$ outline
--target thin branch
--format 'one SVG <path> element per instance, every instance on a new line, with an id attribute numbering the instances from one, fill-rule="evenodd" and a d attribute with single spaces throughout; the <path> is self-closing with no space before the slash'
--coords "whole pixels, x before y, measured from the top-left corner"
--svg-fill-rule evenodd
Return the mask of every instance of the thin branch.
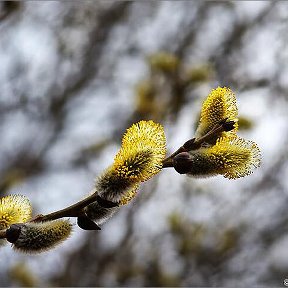
<path id="1" fill-rule="evenodd" d="M 186 152 L 198 149 L 202 146 L 203 143 L 208 142 L 216 136 L 225 131 L 230 131 L 234 128 L 235 122 L 236 121 L 227 121 L 227 119 L 224 119 L 217 124 L 209 131 L 203 136 L 198 138 L 193 138 L 185 142 L 181 147 L 168 157 L 167 158 L 163 160 L 163 168 L 173 167 L 173 158 L 177 155 L 182 152 Z"/>
<path id="2" fill-rule="evenodd" d="M 83 213 L 82 209 L 97 200 L 98 193 L 94 192 L 93 194 L 82 200 L 76 203 L 61 210 L 53 212 L 49 214 L 45 215 L 38 215 L 31 220 L 31 221 L 35 222 L 44 221 L 54 220 L 65 217 L 77 217 L 82 215 Z"/>

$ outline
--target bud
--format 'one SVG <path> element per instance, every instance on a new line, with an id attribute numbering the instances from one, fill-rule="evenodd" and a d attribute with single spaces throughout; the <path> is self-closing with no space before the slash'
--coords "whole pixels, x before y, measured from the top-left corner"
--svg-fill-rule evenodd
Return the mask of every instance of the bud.
<path id="1" fill-rule="evenodd" d="M 148 151 L 143 151 L 130 156 L 130 158 L 128 157 L 119 165 L 114 165 L 106 170 L 103 175 L 98 178 L 96 184 L 96 191 L 98 191 L 98 195 L 105 200 L 114 202 L 118 203 L 126 193 L 128 191 L 137 185 L 138 188 L 138 183 L 142 177 L 143 173 L 152 160 L 152 154 Z"/>
<path id="2" fill-rule="evenodd" d="M 136 186 L 134 187 L 125 193 L 122 197 L 119 203 L 120 206 L 126 205 L 127 204 L 135 197 L 137 193 L 138 185 L 134 185 Z"/>
<path id="3" fill-rule="evenodd" d="M 130 179 L 134 179 L 134 183 L 137 183 L 145 181 L 149 179 L 154 175 L 160 172 L 162 165 L 162 161 L 165 157 L 166 153 L 166 139 L 162 125 L 155 123 L 152 121 L 141 121 L 132 125 L 126 132 L 122 140 L 122 145 L 120 150 L 115 157 L 113 166 L 119 175 L 126 177 Z"/>
<path id="4" fill-rule="evenodd" d="M 85 207 L 84 210 L 85 215 L 91 220 L 96 222 L 96 226 L 92 224 L 86 217 L 78 217 L 78 226 L 85 230 L 100 230 L 101 228 L 97 226 L 104 223 L 112 217 L 115 213 L 119 211 L 120 207 L 127 204 L 135 197 L 138 185 L 136 185 L 131 189 L 124 193 L 119 202 L 119 204 L 115 205 L 110 205 L 113 203 L 105 200 L 100 197 L 94 202 Z"/>
<path id="5" fill-rule="evenodd" d="M 87 216 L 84 214 L 85 215 L 78 216 L 77 219 L 77 223 L 80 228 L 84 230 L 101 230 L 101 228 L 92 220 Z"/>
<path id="6" fill-rule="evenodd" d="M 85 207 L 84 211 L 88 218 L 94 221 L 99 225 L 103 224 L 105 222 L 109 219 L 120 209 L 119 206 L 108 208 L 107 208 L 100 206 L 98 202 L 96 201 L 86 206 L 88 207 Z"/>
<path id="7" fill-rule="evenodd" d="M 6 230 L 7 240 L 13 244 L 13 248 L 16 250 L 27 253 L 38 253 L 46 251 L 53 248 L 65 240 L 70 236 L 72 229 L 72 224 L 67 220 L 57 220 L 53 221 L 41 222 L 37 223 L 31 222 L 16 224 L 12 224 L 10 228 Z"/>
<path id="8" fill-rule="evenodd" d="M 193 164 L 194 166 L 193 157 L 187 152 L 182 152 L 178 154 L 173 158 L 173 165 L 175 170 L 180 174 L 186 174 L 190 172 L 192 169 Z"/>
<path id="9" fill-rule="evenodd" d="M 6 229 L 7 228 L 14 223 L 22 223 L 27 221 L 31 218 L 32 212 L 32 208 L 30 202 L 28 198 L 22 195 L 7 195 L 9 196 L 2 197 L 0 200 L 0 230 Z"/>

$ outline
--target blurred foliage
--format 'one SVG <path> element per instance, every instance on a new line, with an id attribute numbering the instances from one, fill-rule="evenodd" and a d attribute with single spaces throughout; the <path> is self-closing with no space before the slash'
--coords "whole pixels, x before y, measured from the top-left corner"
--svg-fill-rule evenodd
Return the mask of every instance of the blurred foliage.
<path id="1" fill-rule="evenodd" d="M 12 188 L 13 186 L 18 185 L 26 179 L 31 176 L 35 176 L 43 171 L 44 167 L 43 166 L 42 159 L 33 154 L 33 152 L 28 154 L 26 150 L 17 151 L 13 157 L 8 165 L 1 171 L 0 188 L 0 195 L 5 192 Z"/>
<path id="2" fill-rule="evenodd" d="M 15 265 L 10 268 L 9 274 L 12 280 L 16 282 L 20 287 L 38 287 L 39 283 L 39 282 L 36 277 L 30 269 L 25 262 L 22 261 L 15 264 Z"/>
<path id="3" fill-rule="evenodd" d="M 215 75 L 213 74 L 215 73 L 213 67 L 210 65 L 201 65 L 203 66 L 193 67 L 189 68 L 191 69 L 187 69 L 186 76 L 186 82 L 190 84 L 202 82 L 209 81 L 213 79 Z"/>
<path id="4" fill-rule="evenodd" d="M 165 73 L 172 73 L 176 72 L 179 66 L 179 60 L 175 55 L 162 51 L 164 52 L 160 52 L 150 55 L 148 58 L 148 62 L 150 66 L 152 71 L 159 71 Z"/>
<path id="5" fill-rule="evenodd" d="M 17 12 L 18 8 L 19 10 L 21 6 L 21 2 L 19 1 L 2 1 L 0 4 L 0 21 L 6 20 L 4 19 L 10 16 L 14 14 L 13 13 Z"/>
<path id="6" fill-rule="evenodd" d="M 181 214 L 175 213 L 170 215 L 169 220 L 170 231 L 175 239 L 177 244 L 177 251 L 181 257 L 190 258 L 195 260 L 206 265 L 212 264 L 216 261 L 221 261 L 229 253 L 237 248 L 239 238 L 238 231 L 234 229 L 228 228 L 216 230 L 217 227 L 213 228 L 213 230 L 207 228 L 201 223 L 194 223 L 188 220 L 185 220 Z M 209 233 L 214 233 L 214 246 L 207 247 L 204 243 Z"/>
<path id="7" fill-rule="evenodd" d="M 85 165 L 89 160 L 89 159 L 97 157 L 102 151 L 102 150 L 106 148 L 109 144 L 111 140 L 107 139 L 103 139 L 96 143 L 94 143 L 84 148 L 80 151 L 79 151 L 78 155 L 76 155 L 74 160 L 73 161 L 75 166 L 81 165 Z"/>
<path id="8" fill-rule="evenodd" d="M 175 120 L 179 113 L 187 101 L 192 89 L 200 83 L 206 83 L 213 78 L 214 73 L 211 65 L 205 64 L 197 66 L 186 67 L 178 56 L 174 54 L 163 51 L 152 54 L 147 57 L 147 64 L 149 68 L 149 73 L 147 78 L 139 82 L 135 90 L 136 102 L 135 113 L 133 121 L 143 119 L 155 119 L 158 121 L 162 121 L 170 117 Z"/>

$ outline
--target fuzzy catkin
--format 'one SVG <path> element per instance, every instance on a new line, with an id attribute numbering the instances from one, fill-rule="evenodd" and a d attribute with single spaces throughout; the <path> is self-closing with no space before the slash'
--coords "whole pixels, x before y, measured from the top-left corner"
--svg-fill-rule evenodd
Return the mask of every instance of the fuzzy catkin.
<path id="1" fill-rule="evenodd" d="M 70 236 L 72 229 L 72 224 L 67 220 L 54 220 L 56 221 L 51 221 L 35 223 L 30 222 L 23 224 L 15 224 L 20 226 L 20 231 L 19 236 L 17 240 L 13 242 L 13 248 L 16 250 L 27 253 L 38 253 L 49 250 L 59 244 L 65 240 Z M 13 229 L 13 225 L 9 228 Z M 7 233 L 10 233 L 8 228 Z"/>
<path id="2" fill-rule="evenodd" d="M 201 148 L 194 151 L 180 153 L 174 157 L 173 164 L 176 171 L 181 174 L 186 174 L 195 177 L 207 177 L 220 174 L 229 179 L 235 179 L 246 176 L 252 173 L 254 169 L 259 167 L 261 162 L 261 154 L 259 148 L 255 142 L 236 137 L 231 138 L 227 137 L 221 137 L 214 146 L 206 148 Z"/>
<path id="3" fill-rule="evenodd" d="M 162 126 L 150 120 L 151 121 L 141 121 L 132 125 L 130 128 L 128 128 L 122 139 L 122 144 L 120 149 L 116 155 L 113 164 L 96 180 L 95 189 L 98 193 L 99 196 L 105 200 L 123 205 L 127 204 L 136 195 L 136 191 L 140 183 L 146 181 L 161 171 L 162 167 L 162 161 L 164 160 L 166 153 L 166 140 L 164 130 Z M 112 215 L 115 213 L 113 209 L 105 212 L 99 208 L 104 214 Z M 98 209 L 97 203 L 96 206 L 90 206 Z M 97 211 L 97 215 L 101 212 Z"/>
<path id="4" fill-rule="evenodd" d="M 235 135 L 238 129 L 238 125 L 237 120 L 238 110 L 236 102 L 236 97 L 232 90 L 226 87 L 219 87 L 212 90 L 208 96 L 203 103 L 201 111 L 200 121 L 197 129 L 195 133 L 196 138 L 203 136 L 207 133 L 213 129 L 213 127 L 225 119 L 235 121 L 234 127 L 231 131 L 227 132 L 222 132 L 209 140 L 209 144 L 214 145 L 219 137 L 222 137 L 230 135 Z"/>

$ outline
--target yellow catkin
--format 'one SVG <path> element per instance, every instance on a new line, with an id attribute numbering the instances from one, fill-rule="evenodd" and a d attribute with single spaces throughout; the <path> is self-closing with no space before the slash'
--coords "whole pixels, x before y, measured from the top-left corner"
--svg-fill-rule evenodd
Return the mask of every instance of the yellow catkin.
<path id="1" fill-rule="evenodd" d="M 127 203 L 133 193 L 129 197 L 129 193 L 140 183 L 149 179 L 162 170 L 162 161 L 164 160 L 166 153 L 166 140 L 164 130 L 162 125 L 149 121 L 141 121 L 131 126 L 123 136 L 121 148 L 114 158 L 114 162 L 96 181 L 95 188 L 99 196 L 108 201 L 116 202 Z"/>
<path id="2" fill-rule="evenodd" d="M 13 244 L 13 248 L 21 252 L 34 254 L 46 251 L 53 248 L 65 240 L 69 237 L 72 231 L 72 224 L 67 220 L 55 220 L 51 221 L 36 223 L 30 222 L 21 225 L 21 231 L 17 240 Z"/>
<path id="3" fill-rule="evenodd" d="M 162 125 L 155 123 L 151 121 L 141 121 L 131 126 L 123 136 L 121 148 L 115 157 L 112 169 L 117 170 L 118 175 L 124 178 L 130 178 L 133 183 L 146 181 L 161 170 L 162 166 L 162 162 L 166 154 L 166 139 Z"/>
<path id="4" fill-rule="evenodd" d="M 254 169 L 260 166 L 261 156 L 259 148 L 255 142 L 248 140 L 243 139 L 239 137 L 221 137 L 213 147 L 205 149 L 202 151 L 204 154 L 214 166 L 216 174 L 221 174 L 225 177 L 230 179 L 234 179 L 246 176 L 252 173 Z"/>
<path id="5" fill-rule="evenodd" d="M 23 223 L 27 221 L 31 218 L 32 212 L 32 208 L 30 202 L 28 198 L 22 195 L 9 195 L 0 199 L 0 230 L 8 228 L 11 224 L 16 223 Z"/>
<path id="6" fill-rule="evenodd" d="M 223 136 L 235 134 L 238 128 L 237 119 L 238 111 L 236 103 L 236 99 L 235 95 L 231 89 L 226 87 L 219 87 L 211 91 L 211 92 L 203 103 L 200 118 L 200 122 L 196 131 L 195 136 L 200 137 L 204 135 L 214 127 L 218 123 L 224 119 L 232 120 L 236 122 L 234 129 L 228 132 L 222 132 L 218 137 Z"/>

